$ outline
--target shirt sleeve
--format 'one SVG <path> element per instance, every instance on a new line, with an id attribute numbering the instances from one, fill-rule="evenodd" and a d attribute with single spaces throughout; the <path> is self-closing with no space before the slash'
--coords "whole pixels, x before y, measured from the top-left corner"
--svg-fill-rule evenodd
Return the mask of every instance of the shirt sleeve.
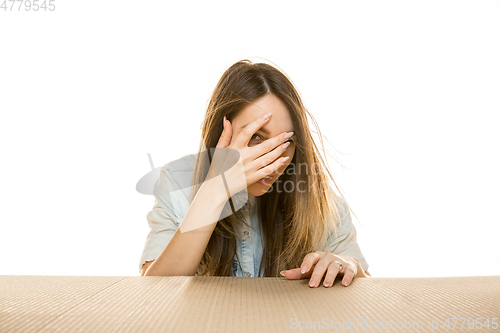
<path id="1" fill-rule="evenodd" d="M 143 266 L 147 261 L 151 261 L 157 258 L 166 246 L 179 226 L 181 221 L 179 215 L 174 207 L 172 198 L 179 189 L 167 167 L 163 166 L 160 172 L 160 175 L 154 186 L 153 193 L 155 199 L 155 203 L 152 210 L 147 215 L 147 219 L 150 230 L 146 240 L 139 264 L 139 272 L 141 272 Z"/>
<path id="2" fill-rule="evenodd" d="M 344 201 L 340 199 L 342 208 L 340 214 L 340 218 L 344 217 L 339 225 L 337 222 L 337 234 L 332 231 L 329 235 L 327 242 L 327 247 L 325 252 L 331 252 L 335 254 L 353 257 L 358 259 L 363 270 L 366 271 L 369 266 L 357 242 L 357 235 L 356 230 L 352 222 L 352 218 L 347 206 Z"/>

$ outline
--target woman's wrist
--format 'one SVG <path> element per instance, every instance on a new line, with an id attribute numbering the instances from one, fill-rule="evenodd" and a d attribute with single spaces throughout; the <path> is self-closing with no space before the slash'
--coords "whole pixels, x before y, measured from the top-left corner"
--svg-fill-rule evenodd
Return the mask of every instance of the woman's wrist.
<path id="1" fill-rule="evenodd" d="M 224 181 L 221 176 L 217 176 L 209 179 L 207 178 L 203 183 L 199 190 L 199 191 L 210 196 L 211 200 L 218 204 L 226 204 L 230 195 L 230 194 L 224 183 Z"/>

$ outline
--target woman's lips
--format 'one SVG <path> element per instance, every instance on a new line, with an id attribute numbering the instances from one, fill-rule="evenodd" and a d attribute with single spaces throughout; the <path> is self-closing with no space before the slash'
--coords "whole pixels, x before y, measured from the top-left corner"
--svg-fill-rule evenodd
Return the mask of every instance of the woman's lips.
<path id="1" fill-rule="evenodd" d="M 277 173 L 272 173 L 274 174 L 268 175 L 269 176 L 263 178 L 256 182 L 263 185 L 265 185 L 270 184 L 272 181 L 275 175 L 276 177 Z"/>

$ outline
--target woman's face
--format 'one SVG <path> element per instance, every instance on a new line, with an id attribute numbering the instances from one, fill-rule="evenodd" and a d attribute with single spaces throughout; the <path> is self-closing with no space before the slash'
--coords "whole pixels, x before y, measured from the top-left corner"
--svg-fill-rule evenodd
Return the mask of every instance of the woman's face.
<path id="1" fill-rule="evenodd" d="M 236 117 L 231 121 L 232 129 L 232 142 L 242 130 L 245 126 L 267 112 L 271 111 L 272 115 L 269 121 L 254 134 L 248 144 L 249 147 L 255 146 L 284 132 L 290 132 L 295 130 L 293 124 L 290 114 L 286 106 L 280 99 L 273 95 L 269 94 L 259 99 L 242 109 Z M 295 143 L 290 141 L 290 144 L 284 152 L 278 158 L 289 156 L 290 158 L 274 173 L 270 175 L 272 178 L 257 182 L 250 185 L 246 188 L 249 194 L 255 196 L 260 196 L 267 192 L 275 181 L 279 178 L 293 158 L 295 150 Z M 295 141 L 296 133 L 290 139 Z"/>

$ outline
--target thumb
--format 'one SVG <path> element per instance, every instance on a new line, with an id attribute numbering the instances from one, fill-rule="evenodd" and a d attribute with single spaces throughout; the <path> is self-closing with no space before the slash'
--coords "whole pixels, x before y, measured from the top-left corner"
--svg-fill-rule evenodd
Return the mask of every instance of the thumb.
<path id="1" fill-rule="evenodd" d="M 223 122 L 223 130 L 218 142 L 216 146 L 216 148 L 224 148 L 228 147 L 231 141 L 232 133 L 231 122 L 227 121 L 225 116 L 224 115 Z"/>

